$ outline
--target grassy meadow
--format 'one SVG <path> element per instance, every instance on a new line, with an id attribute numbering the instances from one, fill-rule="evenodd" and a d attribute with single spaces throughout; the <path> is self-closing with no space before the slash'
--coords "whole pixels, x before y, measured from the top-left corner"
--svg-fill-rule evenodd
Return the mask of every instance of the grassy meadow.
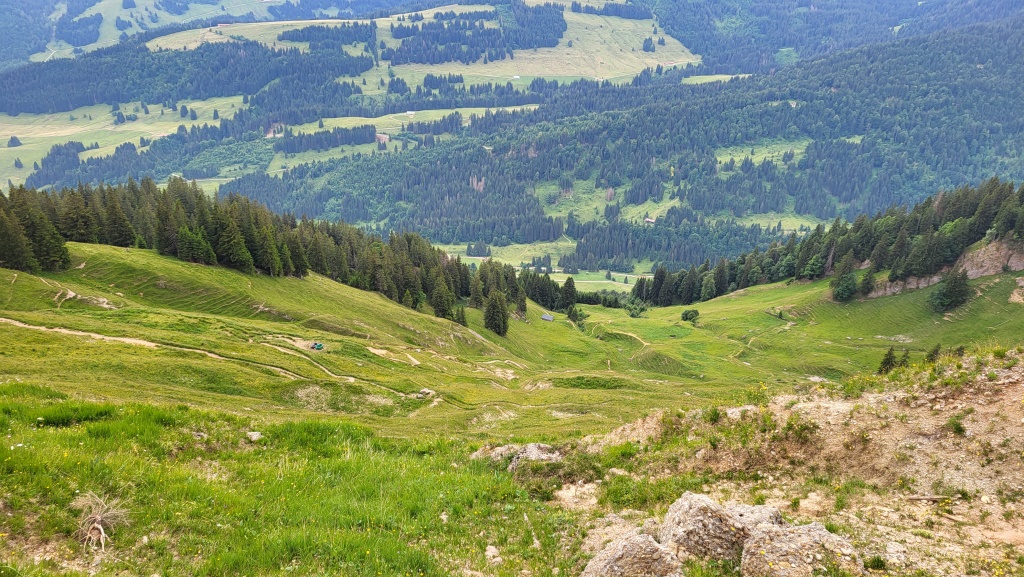
<path id="1" fill-rule="evenodd" d="M 132 27 L 125 31 L 130 35 L 141 32 L 140 22 L 149 28 L 228 15 L 241 16 L 251 13 L 258 18 L 269 18 L 269 6 L 283 3 L 283 0 L 262 0 L 258 1 L 232 0 L 209 0 L 202 2 L 189 3 L 183 14 L 174 14 L 165 10 L 159 0 L 135 0 L 136 8 L 124 10 L 122 0 L 100 0 L 94 5 L 82 13 L 83 18 L 99 13 L 103 16 L 99 39 L 95 43 L 82 47 L 85 52 L 117 44 L 122 32 L 116 28 L 116 21 L 118 17 L 132 22 Z M 54 58 L 68 58 L 74 56 L 74 47 L 63 41 L 54 39 L 47 44 L 46 49 L 31 56 L 30 61 L 44 61 Z M 58 6 L 57 16 L 63 14 L 63 6 Z"/>
<path id="2" fill-rule="evenodd" d="M 1011 298 L 1022 272 L 973 280 L 977 295 L 954 314 L 935 315 L 926 304 L 929 290 L 841 305 L 828 300 L 827 281 L 783 283 L 754 287 L 690 307 L 653 308 L 637 319 L 620 310 L 585 305 L 587 317 L 579 328 L 557 313 L 554 322 L 543 322 L 541 308 L 531 302 L 526 319 L 514 319 L 505 339 L 484 329 L 481 311 L 470 309 L 468 328 L 401 307 L 377 294 L 359 291 L 315 275 L 302 280 L 248 276 L 229 270 L 186 263 L 143 250 L 71 243 L 72 269 L 38 276 L 0 269 L 0 424 L 8 436 L 1 449 L 0 575 L 112 574 L 299 575 L 445 575 L 470 570 L 512 576 L 525 569 L 539 575 L 576 574 L 586 562 L 579 548 L 586 516 L 548 503 L 558 478 L 513 475 L 498 465 L 467 458 L 480 444 L 519 441 L 567 442 L 610 429 L 661 408 L 672 410 L 747 403 L 752 397 L 873 371 L 887 348 L 908 349 L 916 362 L 932 347 L 1017 342 L 1024 331 L 1023 306 Z M 77 526 L 76 498 L 91 492 L 118 501 L 131 523 L 114 528 L 105 555 L 84 548 L 72 537 Z M 564 465 L 568 478 L 626 465 L 636 448 L 611 447 Z M 624 506 L 645 499 L 628 480 L 599 489 L 599 499 Z M 682 478 L 656 485 L 664 495 L 701 486 L 702 478 Z M 605 280 L 599 272 L 578 275 L 580 286 Z M 700 310 L 696 323 L 680 321 L 683 308 Z M 726 575 L 728 571 L 694 567 L 692 575 Z M 324 342 L 324 351 L 309 350 L 311 342 Z"/>
<path id="3" fill-rule="evenodd" d="M 481 311 L 469 309 L 469 328 L 401 307 L 377 294 L 358 291 L 315 275 L 303 280 L 250 276 L 161 257 L 150 251 L 73 244 L 74 269 L 40 277 L 3 270 L 0 277 L 0 317 L 29 326 L 6 323 L 1 337 L 5 377 L 111 402 L 137 401 L 140 388 L 156 401 L 288 417 L 322 413 L 348 415 L 389 436 L 418 437 L 425 431 L 482 440 L 558 438 L 607 430 L 658 407 L 683 407 L 711 401 L 742 400 L 745 389 L 764 383 L 780 388 L 874 369 L 889 345 L 921 355 L 937 343 L 949 346 L 1014 338 L 1024 327 L 1024 317 L 1009 297 L 1018 286 L 1010 274 L 975 281 L 982 294 L 952 315 L 940 316 L 927 307 L 928 290 L 849 304 L 830 302 L 826 282 L 777 284 L 754 287 L 690 307 L 701 312 L 696 325 L 679 319 L 683 307 L 653 308 L 636 320 L 620 309 L 583 306 L 588 316 L 581 329 L 557 314 L 555 323 L 541 321 L 542 308 L 531 304 L 525 319 L 513 321 L 507 339 L 485 330 Z M 604 390 L 559 385 L 567 375 L 617 380 L 623 386 Z M 604 286 L 624 291 L 629 285 L 605 281 L 603 272 L 579 275 L 580 291 Z M 310 342 L 324 342 L 324 351 L 309 351 Z M 86 334 L 44 332 L 57 327 Z M 425 399 L 416 394 L 425 388 L 436 393 Z M 121 340 L 99 340 L 90 334 Z"/>
<path id="4" fill-rule="evenodd" d="M 654 20 L 634 20 L 570 12 L 567 8 L 564 14 L 568 28 L 557 47 L 519 51 L 513 59 L 474 64 L 448 63 L 434 65 L 412 64 L 376 68 L 359 77 L 367 80 L 366 94 L 382 93 L 379 80 L 387 81 L 390 71 L 413 86 L 421 84 L 425 74 L 462 74 L 467 84 L 490 82 L 510 83 L 519 88 L 526 87 L 534 78 L 541 77 L 563 81 L 587 78 L 625 82 L 644 69 L 657 66 L 684 66 L 700 60 L 677 41 L 661 32 L 655 36 L 665 38 L 665 46 L 658 46 L 654 53 L 642 52 L 643 39 L 650 37 L 657 24 Z M 232 37 L 243 37 L 270 45 L 309 48 L 302 43 L 277 41 L 277 36 L 283 31 L 313 25 L 339 25 L 340 20 L 269 22 L 234 24 L 216 28 L 184 31 L 157 38 L 146 44 L 152 49 L 191 49 L 204 42 L 232 41 Z M 399 15 L 376 19 L 379 39 L 393 48 L 400 43 L 391 36 L 390 26 L 398 22 Z M 482 5 L 450 5 L 419 12 L 429 20 L 438 11 L 469 12 L 490 9 Z M 355 53 L 361 53 L 362 45 L 349 48 Z"/>
<path id="5" fill-rule="evenodd" d="M 107 104 L 79 108 L 67 113 L 0 115 L 0 181 L 22 183 L 33 172 L 33 164 L 42 160 L 53 146 L 71 141 L 80 141 L 88 147 L 95 143 L 99 147 L 81 153 L 80 158 L 110 156 L 119 145 L 129 142 L 139 146 L 141 137 L 152 140 L 175 132 L 180 125 L 215 123 L 212 113 L 216 110 L 221 115 L 230 116 L 243 106 L 241 96 L 233 97 L 213 98 L 201 101 L 183 101 L 178 103 L 197 113 L 197 121 L 179 117 L 179 113 L 158 104 L 149 104 L 150 115 L 145 114 L 138 103 L 120 103 L 120 109 L 125 115 L 136 114 L 139 119 L 115 125 L 115 115 Z M 6 145 L 11 136 L 17 136 L 23 145 L 11 149 Z M 23 168 L 19 169 L 14 166 L 16 158 L 22 160 Z"/>

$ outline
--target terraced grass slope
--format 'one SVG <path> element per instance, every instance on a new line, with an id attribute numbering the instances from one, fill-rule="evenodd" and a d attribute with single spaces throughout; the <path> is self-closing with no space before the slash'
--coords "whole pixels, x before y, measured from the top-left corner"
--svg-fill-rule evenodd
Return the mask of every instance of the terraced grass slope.
<path id="1" fill-rule="evenodd" d="M 402 307 L 377 294 L 358 291 L 315 275 L 303 280 L 250 276 L 161 257 L 150 251 L 72 244 L 74 265 L 68 272 L 40 276 L 0 271 L 0 310 L 5 378 L 112 401 L 139 400 L 190 404 L 238 412 L 254 410 L 280 419 L 313 413 L 347 415 L 392 436 L 455 435 L 481 439 L 511 437 L 555 438 L 607 430 L 659 407 L 679 407 L 742 399 L 746 391 L 763 383 L 780 388 L 874 370 L 887 347 L 905 348 L 918 357 L 938 343 L 949 346 L 1017 337 L 1024 328 L 1018 276 L 1008 274 L 975 280 L 980 295 L 952 315 L 936 315 L 927 305 L 928 290 L 844 305 L 829 301 L 825 282 L 759 286 L 695 306 L 701 313 L 696 324 L 680 321 L 681 307 L 652 309 L 641 319 L 630 318 L 623 310 L 584 306 L 589 316 L 580 329 L 558 314 L 554 323 L 540 320 L 542 309 L 531 303 L 526 319 L 514 320 L 506 339 L 485 330 L 481 311 L 469 309 L 469 328 Z M 324 351 L 309 350 L 311 342 L 325 343 Z"/>

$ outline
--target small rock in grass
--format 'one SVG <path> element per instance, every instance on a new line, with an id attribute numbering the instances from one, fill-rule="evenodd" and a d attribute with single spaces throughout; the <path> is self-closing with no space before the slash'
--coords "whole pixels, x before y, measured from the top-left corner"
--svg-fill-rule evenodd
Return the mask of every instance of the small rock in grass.
<path id="1" fill-rule="evenodd" d="M 263 438 L 262 433 L 257 431 L 251 431 L 246 433 L 247 439 L 251 442 L 256 442 Z"/>
<path id="2" fill-rule="evenodd" d="M 489 564 L 493 564 L 496 565 L 502 562 L 498 548 L 492 545 L 488 545 L 485 550 L 485 556 Z"/>

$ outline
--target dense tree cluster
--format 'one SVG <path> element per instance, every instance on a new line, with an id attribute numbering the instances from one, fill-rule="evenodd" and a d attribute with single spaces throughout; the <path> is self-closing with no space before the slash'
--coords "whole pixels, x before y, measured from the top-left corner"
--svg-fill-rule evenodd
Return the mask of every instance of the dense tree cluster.
<path id="1" fill-rule="evenodd" d="M 491 257 L 491 248 L 484 242 L 479 242 L 477 243 L 467 243 L 466 256 L 473 257 Z"/>
<path id="2" fill-rule="evenodd" d="M 343 46 L 358 43 L 376 44 L 376 22 L 372 21 L 368 23 L 353 22 L 329 26 L 320 25 L 288 30 L 278 34 L 278 40 L 300 42 L 309 42 L 311 50 L 341 50 Z"/>
<path id="3" fill-rule="evenodd" d="M 560 238 L 564 231 L 564 221 L 545 215 L 537 200 L 516 177 L 513 167 L 493 164 L 491 154 L 471 141 L 440 144 L 413 152 L 366 155 L 296 167 L 282 175 L 251 174 L 224 185 L 222 192 L 238 192 L 267 204 L 274 210 L 290 211 L 352 222 L 379 221 L 388 229 L 420 231 L 437 242 L 448 243 L 471 241 L 500 246 Z M 324 186 L 323 193 L 311 196 L 303 191 Z"/>
<path id="4" fill-rule="evenodd" d="M 653 18 L 653 14 L 650 8 L 643 4 L 635 4 L 611 2 L 605 3 L 601 8 L 597 8 L 591 5 L 583 5 L 577 1 L 573 1 L 570 6 L 572 12 L 609 16 L 617 17 L 626 19 L 645 20 Z"/>
<path id="5" fill-rule="evenodd" d="M 290 128 L 285 130 L 284 135 L 274 143 L 274 150 L 289 153 L 297 153 L 312 150 L 321 151 L 345 145 L 353 145 L 373 143 L 376 139 L 376 127 L 372 125 L 364 125 L 353 128 L 345 128 L 337 127 L 329 131 L 319 131 L 311 133 L 305 133 L 295 134 Z"/>
<path id="6" fill-rule="evenodd" d="M 95 14 L 85 17 L 75 18 L 66 13 L 57 22 L 55 28 L 55 36 L 73 46 L 80 47 L 95 43 L 99 40 L 100 32 L 100 27 L 103 21 L 103 14 Z"/>
<path id="7" fill-rule="evenodd" d="M 248 273 L 304 277 L 310 270 L 360 289 L 379 292 L 397 302 L 419 309 L 430 301 L 436 315 L 455 320 L 455 300 L 469 296 L 471 270 L 457 258 L 452 258 L 414 233 L 392 234 L 386 240 L 349 225 L 301 219 L 288 214 L 278 215 L 248 199 L 237 195 L 211 200 L 198 186 L 174 177 L 163 190 L 150 179 L 117 186 L 81 186 L 50 193 L 22 187 L 12 188 L 7 196 L 0 195 L 0 266 L 28 271 L 59 270 L 71 264 L 65 241 L 156 248 L 160 253 L 203 264 L 220 264 Z M 490 277 L 483 266 L 484 298 L 490 298 L 495 285 L 517 303 L 518 294 L 514 271 L 510 281 L 512 288 Z"/>
<path id="8" fill-rule="evenodd" d="M 157 7 L 171 14 L 178 15 L 184 15 L 189 9 L 190 4 L 197 4 L 214 5 L 218 4 L 218 0 L 158 0 Z"/>
<path id="9" fill-rule="evenodd" d="M 706 65 L 716 73 L 767 72 L 795 60 L 819 57 L 824 53 L 982 22 L 1000 19 L 1020 12 L 1024 7 L 1014 0 L 994 0 L 982 3 L 964 3 L 957 0 L 940 0 L 933 2 L 919 2 L 915 0 L 893 0 L 885 2 L 870 0 L 816 1 L 811 10 L 800 0 L 719 1 L 691 0 L 646 0 L 667 32 L 703 58 Z"/>
<path id="10" fill-rule="evenodd" d="M 401 41 L 397 49 L 381 45 L 380 57 L 394 65 L 412 63 L 435 64 L 450 62 L 472 63 L 481 60 L 485 62 L 514 57 L 514 50 L 556 46 L 567 27 L 560 7 L 553 4 L 528 6 L 520 0 L 514 0 L 509 4 L 502 4 L 498 11 L 445 14 L 431 22 L 392 25 L 391 32 L 393 38 Z M 499 19 L 499 27 L 486 26 L 486 20 Z"/>
<path id="11" fill-rule="evenodd" d="M 65 111 L 102 102 L 109 104 L 135 101 L 158 102 L 174 102 L 184 99 L 206 99 L 212 97 L 255 93 L 276 78 L 282 83 L 305 82 L 328 75 L 332 81 L 341 76 L 360 74 L 374 66 L 370 56 L 349 56 L 341 51 L 315 51 L 306 53 L 293 49 L 284 50 L 272 49 L 254 41 L 206 43 L 192 50 L 151 52 L 143 43 L 132 41 L 92 52 L 75 59 L 56 59 L 15 69 L 0 75 L 0 80 L 20 90 L 0 92 L 0 110 L 10 114 L 23 112 L 46 113 Z M 65 90 L 53 90 L 52 86 L 64 86 Z"/>
<path id="12" fill-rule="evenodd" d="M 53 10 L 53 2 L 45 0 L 30 3 L 23 0 L 0 0 L 0 14 L 5 15 L 0 21 L 0 71 L 23 63 L 32 54 L 44 50 L 50 38 L 53 23 L 48 19 Z"/>
<path id="13" fill-rule="evenodd" d="M 23 187 L 12 187 L 7 196 L 0 194 L 0 267 L 32 272 L 42 270 L 53 271 L 65 269 L 70 265 L 70 257 L 63 238 L 54 225 L 50 207 L 45 201 L 45 196 Z"/>

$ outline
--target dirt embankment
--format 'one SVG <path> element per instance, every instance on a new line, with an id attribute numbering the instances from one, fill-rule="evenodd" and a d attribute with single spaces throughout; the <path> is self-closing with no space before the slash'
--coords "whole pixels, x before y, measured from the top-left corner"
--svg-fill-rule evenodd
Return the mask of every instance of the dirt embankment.
<path id="1" fill-rule="evenodd" d="M 773 399 L 768 405 L 694 411 L 640 421 L 636 425 L 661 423 L 661 447 L 650 445 L 645 464 L 625 474 L 664 483 L 679 475 L 710 475 L 702 491 L 720 502 L 768 504 L 798 523 L 819 521 L 852 541 L 865 559 L 876 556 L 884 560 L 888 574 L 908 574 L 921 569 L 932 575 L 1010 575 L 1024 564 L 1017 559 L 1024 553 L 1024 352 L 1011 350 L 976 358 L 943 357 L 938 364 L 896 375 L 883 391 L 844 397 L 827 383 L 813 385 L 812 391 Z M 555 498 L 566 508 L 593 510 L 597 516 L 608 513 L 598 505 L 602 487 L 610 478 L 598 482 L 564 487 Z"/>

